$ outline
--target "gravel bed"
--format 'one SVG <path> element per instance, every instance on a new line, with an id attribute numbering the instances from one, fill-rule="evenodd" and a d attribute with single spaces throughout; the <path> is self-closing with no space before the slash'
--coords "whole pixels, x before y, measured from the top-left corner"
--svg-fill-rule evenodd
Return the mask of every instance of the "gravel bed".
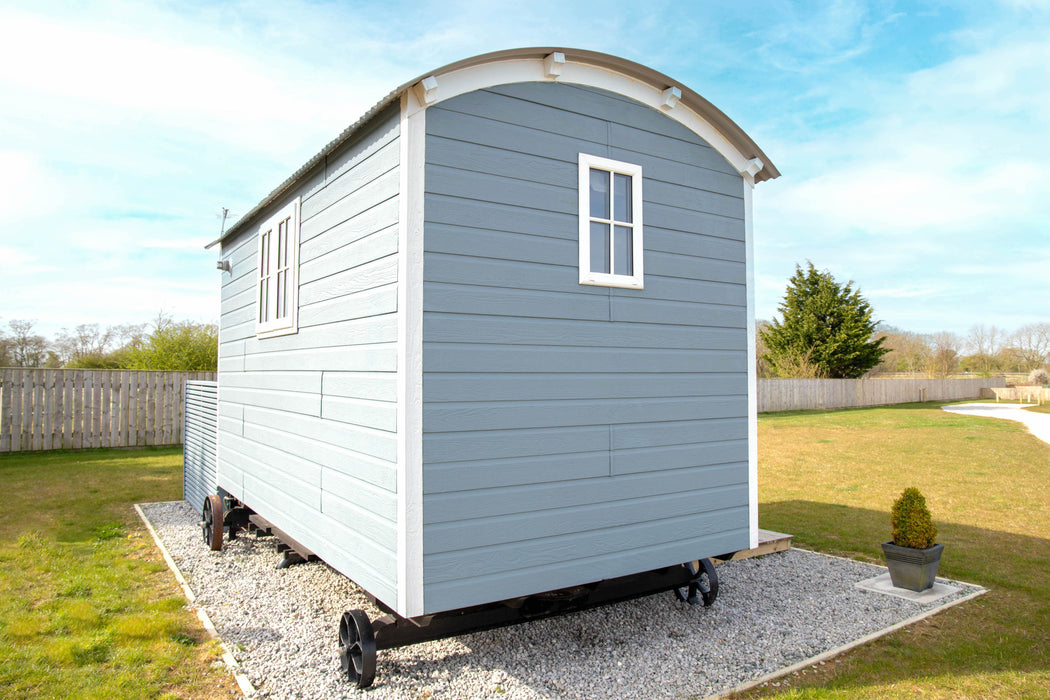
<path id="1" fill-rule="evenodd" d="M 373 688 L 361 692 L 340 679 L 337 649 L 338 619 L 346 609 L 362 608 L 374 619 L 379 613 L 355 584 L 320 561 L 277 570 L 276 539 L 246 535 L 227 543 L 222 552 L 211 552 L 201 542 L 197 513 L 185 501 L 143 505 L 145 512 L 203 607 L 260 696 L 267 698 L 475 698 L 680 698 L 712 695 L 813 657 L 974 592 L 979 587 L 953 582 L 963 590 L 929 605 L 857 589 L 853 584 L 884 572 L 883 567 L 796 550 L 719 565 L 720 593 L 711 608 L 680 603 L 669 593 L 541 621 L 379 652 L 377 676 Z"/>

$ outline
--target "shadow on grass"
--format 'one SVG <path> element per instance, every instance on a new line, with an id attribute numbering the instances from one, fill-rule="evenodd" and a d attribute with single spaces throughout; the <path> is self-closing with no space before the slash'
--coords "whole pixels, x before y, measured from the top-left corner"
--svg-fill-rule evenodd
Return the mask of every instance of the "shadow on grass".
<path id="1" fill-rule="evenodd" d="M 908 633 L 899 633 L 865 646 L 851 654 L 842 671 L 826 683 L 833 688 L 859 688 L 937 676 L 992 675 L 1050 670 L 1050 539 L 985 529 L 971 524 L 938 522 L 938 541 L 946 546 L 939 575 L 984 586 L 991 591 L 982 597 L 939 615 Z M 795 535 L 796 546 L 837 555 L 882 563 L 881 543 L 889 538 L 889 516 L 883 511 L 802 500 L 761 503 L 760 510 L 762 527 Z M 1024 514 L 1019 508 L 1018 523 L 1023 524 Z"/>

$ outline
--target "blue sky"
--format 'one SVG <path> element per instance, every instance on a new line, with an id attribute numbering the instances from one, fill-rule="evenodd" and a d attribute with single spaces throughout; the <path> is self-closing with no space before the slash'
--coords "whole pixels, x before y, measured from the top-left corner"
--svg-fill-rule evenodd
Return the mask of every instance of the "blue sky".
<path id="1" fill-rule="evenodd" d="M 756 140 L 784 175 L 757 187 L 755 198 L 757 316 L 772 319 L 795 264 L 810 260 L 843 281 L 854 280 L 884 322 L 917 332 L 965 331 L 978 322 L 1011 330 L 1025 323 L 1047 321 L 1050 244 L 1050 0 L 959 2 L 547 2 L 146 2 L 0 3 L 0 201 L 4 202 L 0 222 L 0 322 L 31 318 L 46 336 L 81 323 L 145 323 L 162 309 L 180 318 L 214 322 L 218 314 L 217 253 L 202 248 L 219 234 L 221 207 L 242 215 L 379 99 L 404 81 L 463 57 L 518 46 L 568 46 L 615 54 L 655 68 L 694 89 L 729 115 Z"/>

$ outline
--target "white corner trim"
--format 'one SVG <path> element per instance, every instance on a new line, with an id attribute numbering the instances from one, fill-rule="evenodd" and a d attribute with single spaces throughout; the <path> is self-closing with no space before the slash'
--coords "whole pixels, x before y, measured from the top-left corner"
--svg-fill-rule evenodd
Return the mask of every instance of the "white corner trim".
<path id="1" fill-rule="evenodd" d="M 755 157 L 748 160 L 744 171 L 753 178 L 759 172 L 764 168 L 764 162 L 759 158 Z"/>
<path id="2" fill-rule="evenodd" d="M 665 110 L 669 110 L 675 107 L 681 98 L 681 90 L 677 87 L 672 86 L 663 91 L 662 95 L 663 101 L 660 107 Z"/>
<path id="3" fill-rule="evenodd" d="M 750 548 L 758 548 L 759 533 L 758 498 L 758 463 L 757 380 L 756 349 L 755 327 L 756 323 L 753 218 L 753 180 L 745 176 L 743 184 L 745 240 L 746 310 L 747 346 L 747 384 L 748 398 L 747 407 L 749 519 Z"/>
<path id="4" fill-rule="evenodd" d="M 544 67 L 546 77 L 553 79 L 560 77 L 565 61 L 564 53 L 560 52 L 553 52 L 544 59 Z"/>
<path id="5" fill-rule="evenodd" d="M 734 146 L 700 115 L 678 101 L 673 109 L 666 108 L 668 97 L 681 92 L 677 87 L 656 86 L 606 68 L 566 60 L 554 75 L 548 72 L 548 59 L 559 52 L 542 59 L 512 59 L 476 65 L 429 77 L 415 86 L 416 98 L 422 107 L 430 106 L 458 95 L 498 85 L 525 82 L 556 82 L 590 86 L 627 96 L 651 107 L 677 121 L 705 140 L 741 174 L 746 173 L 749 159 Z"/>
<path id="6" fill-rule="evenodd" d="M 432 75 L 425 78 L 416 86 L 417 98 L 423 105 L 428 105 L 433 103 L 437 98 L 438 81 L 436 77 Z"/>
<path id="7" fill-rule="evenodd" d="M 425 140 L 425 111 L 413 91 L 402 93 L 399 144 L 400 149 L 397 308 L 397 592 L 396 612 L 405 617 L 414 617 L 424 613 L 422 526 L 422 418 L 423 238 Z"/>

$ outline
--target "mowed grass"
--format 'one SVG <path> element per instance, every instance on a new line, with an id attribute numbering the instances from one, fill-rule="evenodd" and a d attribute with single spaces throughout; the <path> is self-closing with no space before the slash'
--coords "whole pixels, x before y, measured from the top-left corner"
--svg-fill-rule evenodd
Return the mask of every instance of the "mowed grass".
<path id="1" fill-rule="evenodd" d="M 837 555 L 882 563 L 880 543 L 889 539 L 889 512 L 893 500 L 905 487 L 916 486 L 924 492 L 945 548 L 940 575 L 980 584 L 991 590 L 988 594 L 845 654 L 836 661 L 787 679 L 788 687 L 757 689 L 749 697 L 833 698 L 1050 698 L 1050 446 L 1032 437 L 1019 422 L 964 416 L 941 411 L 938 404 L 912 404 L 883 408 L 762 415 L 759 420 L 759 509 L 761 527 L 794 534 L 796 545 Z"/>
<path id="2" fill-rule="evenodd" d="M 222 668 L 217 668 L 218 647 L 207 638 L 195 616 L 185 608 L 185 600 L 131 505 L 136 502 L 174 500 L 181 497 L 181 448 L 132 450 L 101 450 L 0 455 L 0 602 L 0 698 L 196 698 L 229 697 L 235 683 Z"/>

